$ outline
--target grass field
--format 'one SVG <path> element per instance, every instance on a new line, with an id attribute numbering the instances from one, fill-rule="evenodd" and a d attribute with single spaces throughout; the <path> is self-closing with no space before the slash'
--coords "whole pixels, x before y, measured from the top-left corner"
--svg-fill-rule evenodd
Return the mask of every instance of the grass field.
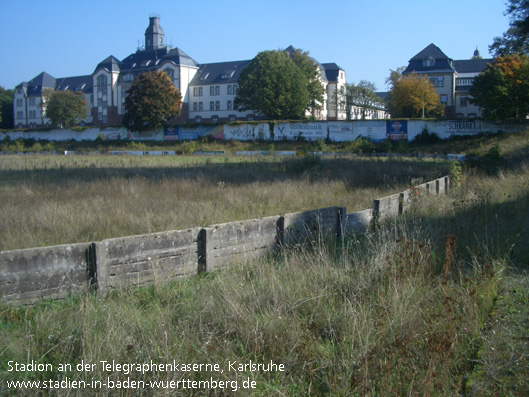
<path id="1" fill-rule="evenodd" d="M 35 389 L 7 390 L 7 380 L 105 382 L 137 381 L 138 389 L 110 389 L 106 387 L 68 391 L 72 395 L 171 395 L 169 389 L 148 386 L 150 381 L 226 381 L 225 389 L 179 389 L 171 393 L 187 395 L 433 395 L 524 395 L 528 390 L 526 349 L 520 357 L 489 353 L 508 339 L 494 340 L 489 317 L 500 292 L 503 303 L 502 315 L 523 310 L 519 321 L 503 328 L 510 338 L 521 342 L 526 335 L 524 311 L 526 291 L 505 281 L 514 279 L 512 269 L 523 272 L 529 262 L 526 239 L 529 234 L 529 169 L 526 143 L 504 147 L 503 136 L 481 148 L 483 157 L 472 162 L 476 169 L 462 171 L 461 185 L 448 196 L 426 199 L 403 217 L 365 235 L 349 236 L 343 242 L 314 240 L 313 245 L 291 249 L 265 259 L 171 284 L 163 283 L 113 292 L 103 299 L 88 295 L 20 308 L 0 305 L 0 392 L 13 395 L 35 395 Z M 173 159 L 147 160 L 139 167 L 135 159 L 86 156 L 72 160 L 61 157 L 11 157 L 11 165 L 2 164 L 2 192 L 29 190 L 27 194 L 4 196 L 0 202 L 11 200 L 11 207 L 2 207 L 2 215 L 24 208 L 17 200 L 25 202 L 27 211 L 45 201 L 54 202 L 51 215 L 68 202 L 78 202 L 70 209 L 108 206 L 113 209 L 96 218 L 110 217 L 118 223 L 135 211 L 158 218 L 136 201 L 155 200 L 153 190 L 161 189 L 166 199 L 154 203 L 170 212 L 182 188 L 196 200 L 202 199 L 212 213 L 222 206 L 225 217 L 253 218 L 259 210 L 279 213 L 297 201 L 312 208 L 329 205 L 346 205 L 350 210 L 368 208 L 373 197 L 408 187 L 417 178 L 431 179 L 447 172 L 448 163 L 401 160 L 338 159 L 320 160 L 198 160 L 184 165 Z M 101 361 L 121 363 L 217 363 L 221 371 L 130 371 L 102 367 Z M 51 366 L 48 372 L 9 371 L 8 361 L 25 363 L 33 361 Z M 233 363 L 251 363 L 284 364 L 284 371 L 233 367 Z M 516 378 L 508 370 L 511 357 L 517 358 Z M 94 364 L 93 371 L 76 371 L 79 363 Z M 255 389 L 241 390 L 247 378 L 255 382 Z M 67 394 L 64 390 L 57 393 L 48 386 L 44 394 Z M 244 173 L 258 169 L 259 180 Z M 75 196 L 67 196 L 69 188 L 79 189 Z M 39 221 L 49 227 L 50 216 Z M 35 218 L 46 208 L 31 212 Z M 96 197 L 106 196 L 105 206 Z M 61 161 L 77 161 L 76 166 Z M 238 205 L 223 205 L 224 200 Z"/>
<path id="2" fill-rule="evenodd" d="M 177 156 L 164 157 L 104 156 L 50 156 L 0 156 L 0 163 L 0 250 L 4 250 L 70 243 L 96 241 L 107 238 L 169 230 L 174 230 L 332 206 L 346 206 L 350 212 L 370 208 L 373 198 L 406 189 L 413 184 L 439 177 L 449 172 L 447 162 L 378 159 L 338 158 L 323 159 L 307 156 L 292 159 L 276 157 L 261 158 Z"/>

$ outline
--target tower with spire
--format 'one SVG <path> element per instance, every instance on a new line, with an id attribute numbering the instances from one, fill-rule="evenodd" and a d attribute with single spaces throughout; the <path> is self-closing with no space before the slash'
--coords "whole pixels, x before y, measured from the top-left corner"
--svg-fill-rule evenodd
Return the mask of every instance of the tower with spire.
<path id="1" fill-rule="evenodd" d="M 150 23 L 145 32 L 145 50 L 150 51 L 162 48 L 164 47 L 164 41 L 165 35 L 163 30 L 160 24 L 160 17 L 156 15 L 149 16 Z"/>

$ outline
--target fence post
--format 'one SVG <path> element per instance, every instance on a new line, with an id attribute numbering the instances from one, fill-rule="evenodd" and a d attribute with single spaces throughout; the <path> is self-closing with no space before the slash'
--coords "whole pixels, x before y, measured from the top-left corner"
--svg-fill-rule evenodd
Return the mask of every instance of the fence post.
<path id="1" fill-rule="evenodd" d="M 282 249 L 284 246 L 284 241 L 285 235 L 284 237 L 285 227 L 285 220 L 284 216 L 280 216 L 277 222 L 277 244 L 279 249 Z"/>
<path id="2" fill-rule="evenodd" d="M 198 236 L 197 240 L 198 248 L 197 246 L 198 258 L 198 266 L 197 273 L 201 273 L 206 272 L 212 270 L 208 268 L 208 254 L 207 250 L 208 246 L 207 241 L 207 234 L 208 234 L 206 229 L 201 229 Z"/>
<path id="3" fill-rule="evenodd" d="M 378 224 L 379 219 L 380 215 L 380 200 L 378 199 L 374 199 L 376 200 L 373 200 L 372 208 L 373 212 L 372 222 L 371 226 L 375 228 Z"/>
<path id="4" fill-rule="evenodd" d="M 97 258 L 96 243 L 91 243 L 86 252 L 87 276 L 88 290 L 91 292 L 96 291 L 98 287 L 97 274 Z"/>

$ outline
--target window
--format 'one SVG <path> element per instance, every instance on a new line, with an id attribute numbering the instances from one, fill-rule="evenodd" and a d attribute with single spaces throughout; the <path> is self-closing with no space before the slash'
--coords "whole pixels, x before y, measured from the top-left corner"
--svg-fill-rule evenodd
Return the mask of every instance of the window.
<path id="1" fill-rule="evenodd" d="M 220 109 L 220 101 L 216 101 L 215 104 L 215 110 L 219 111 Z"/>
<path id="2" fill-rule="evenodd" d="M 438 76 L 436 77 L 430 77 L 430 81 L 434 87 L 443 87 L 444 85 L 444 76 Z"/>
<path id="3" fill-rule="evenodd" d="M 460 106 L 465 107 L 463 106 L 467 106 L 467 96 L 461 96 L 460 99 Z"/>
<path id="4" fill-rule="evenodd" d="M 163 71 L 171 78 L 169 79 L 173 80 L 174 78 L 174 70 L 168 68 Z"/>
<path id="5" fill-rule="evenodd" d="M 193 94 L 195 97 L 199 96 L 203 96 L 203 87 L 194 87 L 193 90 Z"/>
<path id="6" fill-rule="evenodd" d="M 202 119 L 201 120 L 201 116 L 196 116 L 194 120 L 196 123 L 200 123 Z"/>
<path id="7" fill-rule="evenodd" d="M 213 96 L 220 95 L 220 86 L 210 86 L 210 95 Z"/>
<path id="8" fill-rule="evenodd" d="M 459 86 L 469 86 L 473 84 L 474 79 L 472 78 L 460 78 L 456 79 L 456 85 Z"/>
<path id="9" fill-rule="evenodd" d="M 197 102 L 193 102 L 193 110 L 194 112 L 198 111 L 198 104 Z"/>
<path id="10" fill-rule="evenodd" d="M 229 100 L 227 102 L 227 110 L 232 110 L 232 102 L 233 101 Z"/>
<path id="11" fill-rule="evenodd" d="M 16 106 L 18 107 L 22 107 L 23 105 L 23 100 L 21 99 L 16 99 Z"/>
<path id="12" fill-rule="evenodd" d="M 248 121 L 252 121 L 254 120 L 254 116 L 253 114 L 249 114 L 248 116 L 247 114 L 247 119 Z"/>
<path id="13" fill-rule="evenodd" d="M 441 103 L 446 105 L 447 103 L 447 96 L 446 94 L 442 94 L 441 96 L 440 94 L 440 101 Z"/>
<path id="14" fill-rule="evenodd" d="M 426 67 L 433 67 L 435 64 L 435 59 L 434 59 L 430 57 L 428 58 L 423 60 L 423 66 Z"/>
<path id="15" fill-rule="evenodd" d="M 215 110 L 214 101 L 210 101 L 210 111 L 214 111 Z"/>
<path id="16" fill-rule="evenodd" d="M 214 123 L 218 123 L 219 117 L 215 115 L 216 116 L 212 116 L 211 121 Z"/>
<path id="17" fill-rule="evenodd" d="M 130 82 L 134 80 L 134 75 L 133 75 L 129 73 L 130 74 L 126 74 L 123 78 L 123 81 L 126 82 Z"/>
<path id="18" fill-rule="evenodd" d="M 107 94 L 107 77 L 108 76 L 102 75 L 97 78 L 97 91 L 105 95 Z"/>
<path id="19" fill-rule="evenodd" d="M 236 121 L 236 116 L 234 115 L 230 115 L 228 118 L 229 121 L 231 122 Z"/>
<path id="20" fill-rule="evenodd" d="M 232 95 L 232 87 L 231 85 L 227 85 L 227 93 L 228 95 Z"/>
<path id="21" fill-rule="evenodd" d="M 17 119 L 22 119 L 23 117 L 23 112 L 21 111 L 17 111 L 16 116 Z"/>
<path id="22" fill-rule="evenodd" d="M 476 113 L 469 113 L 468 116 L 468 118 L 475 118 L 477 117 Z"/>
<path id="23" fill-rule="evenodd" d="M 32 97 L 34 98 L 29 98 L 29 105 L 31 106 L 35 106 L 36 102 L 36 98 Z"/>
<path id="24" fill-rule="evenodd" d="M 29 117 L 30 119 L 34 119 L 37 118 L 36 112 L 35 110 L 31 110 L 30 112 L 29 110 Z"/>
<path id="25" fill-rule="evenodd" d="M 199 111 L 203 111 L 203 102 L 198 102 L 198 109 Z"/>

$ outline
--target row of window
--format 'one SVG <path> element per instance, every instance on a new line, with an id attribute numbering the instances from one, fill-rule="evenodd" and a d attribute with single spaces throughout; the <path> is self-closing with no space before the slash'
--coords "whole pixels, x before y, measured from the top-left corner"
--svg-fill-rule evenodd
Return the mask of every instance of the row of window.
<path id="1" fill-rule="evenodd" d="M 233 110 L 234 109 L 232 100 L 228 100 L 226 103 L 226 109 L 221 109 L 220 102 L 221 101 L 210 101 L 209 106 L 209 111 L 231 110 Z M 192 107 L 193 111 L 195 112 L 200 111 L 204 111 L 204 103 L 202 102 L 193 102 Z"/>
<path id="2" fill-rule="evenodd" d="M 39 114 L 40 117 L 40 111 L 38 114 L 36 110 L 30 110 L 28 116 L 29 119 L 37 119 Z M 22 111 L 17 111 L 16 114 L 16 118 L 19 119 L 23 119 L 24 117 L 24 112 Z"/>
<path id="3" fill-rule="evenodd" d="M 37 104 L 37 98 L 35 97 L 30 97 L 28 101 L 28 105 L 31 106 L 36 106 Z M 19 107 L 23 107 L 23 99 L 19 98 L 17 99 L 16 100 L 16 106 Z"/>
<path id="4" fill-rule="evenodd" d="M 227 85 L 227 90 L 226 88 L 227 95 L 236 95 L 237 90 L 237 86 L 238 85 L 235 84 L 231 85 Z M 214 86 L 210 86 L 210 96 L 219 96 L 220 94 L 220 87 L 221 86 L 218 85 Z M 198 97 L 203 96 L 203 87 L 193 87 L 193 95 L 194 97 Z"/>
<path id="5" fill-rule="evenodd" d="M 430 80 L 434 87 L 444 87 L 444 76 L 437 76 L 433 77 L 430 77 Z"/>
<path id="6" fill-rule="evenodd" d="M 236 115 L 229 115 L 228 117 L 228 121 L 231 122 L 238 120 Z M 217 123 L 219 120 L 219 116 L 215 115 L 213 115 L 210 120 L 212 121 L 210 122 Z M 252 114 L 250 114 L 246 116 L 246 120 L 249 121 L 253 121 L 254 119 L 254 115 Z M 200 116 L 196 116 L 194 119 L 194 121 L 198 123 L 202 122 L 202 117 Z"/>

